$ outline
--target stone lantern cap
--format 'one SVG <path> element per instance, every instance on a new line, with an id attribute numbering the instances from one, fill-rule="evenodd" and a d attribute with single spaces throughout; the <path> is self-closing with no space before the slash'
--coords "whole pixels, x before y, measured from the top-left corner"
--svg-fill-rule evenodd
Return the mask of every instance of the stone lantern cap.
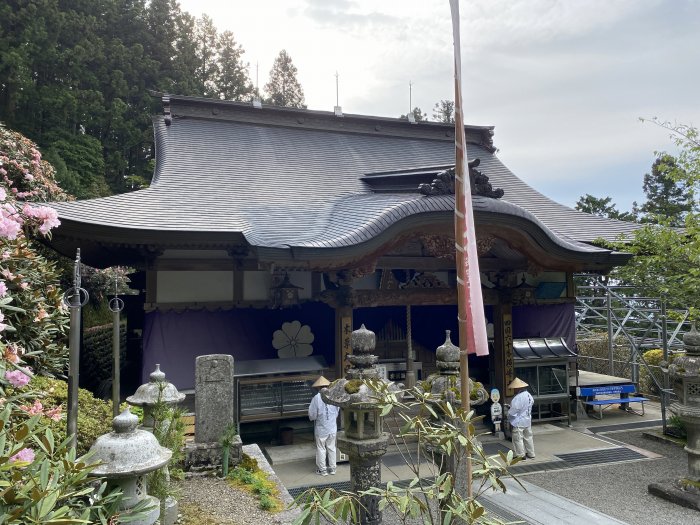
<path id="1" fill-rule="evenodd" d="M 364 380 L 371 380 L 385 383 L 390 393 L 401 394 L 403 385 L 379 378 L 375 364 L 377 360 L 377 356 L 370 354 L 375 350 L 376 338 L 374 332 L 366 329 L 363 323 L 360 329 L 353 331 L 351 337 L 352 353 L 347 357 L 352 366 L 347 372 L 346 377 L 337 380 L 330 384 L 328 388 L 322 390 L 321 395 L 325 402 L 333 405 L 352 410 L 377 410 L 379 402 L 378 393 L 366 384 Z"/>
<path id="2" fill-rule="evenodd" d="M 130 412 L 128 407 L 122 413 L 113 419 L 113 431 L 98 437 L 90 450 L 89 461 L 97 461 L 101 463 L 92 471 L 91 475 L 109 478 L 122 478 L 138 476 L 158 469 L 167 464 L 172 455 L 172 451 L 164 447 L 160 446 L 155 436 L 150 432 L 137 429 L 138 417 Z"/>
<path id="3" fill-rule="evenodd" d="M 443 400 L 451 393 L 456 406 L 461 405 L 461 379 L 459 375 L 460 367 L 460 349 L 452 343 L 450 335 L 451 331 L 446 329 L 446 341 L 436 349 L 436 365 L 440 373 L 432 374 L 425 380 L 420 382 L 416 385 L 419 390 L 434 397 L 436 402 Z M 489 397 L 488 392 L 484 389 L 482 384 L 469 378 L 468 385 L 471 405 L 480 405 L 487 401 Z"/>
<path id="4" fill-rule="evenodd" d="M 182 402 L 186 396 L 178 391 L 176 387 L 171 383 L 165 380 L 165 375 L 160 369 L 160 365 L 156 363 L 156 368 L 150 375 L 150 382 L 140 385 L 133 395 L 126 398 L 127 403 L 136 406 L 154 406 L 160 401 L 167 404 L 176 404 Z"/>

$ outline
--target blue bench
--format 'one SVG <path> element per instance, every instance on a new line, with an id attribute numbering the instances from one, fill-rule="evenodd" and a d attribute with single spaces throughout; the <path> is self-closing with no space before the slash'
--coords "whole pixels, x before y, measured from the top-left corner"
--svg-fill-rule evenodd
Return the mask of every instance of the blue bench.
<path id="1" fill-rule="evenodd" d="M 644 415 L 644 402 L 649 401 L 648 398 L 637 396 L 630 396 L 630 394 L 634 394 L 636 390 L 635 386 L 631 384 L 623 385 L 612 385 L 588 387 L 577 387 L 577 397 L 586 405 L 594 407 L 599 406 L 599 414 L 598 419 L 602 419 L 603 411 L 613 405 L 620 405 L 620 409 L 642 416 Z M 630 408 L 630 403 L 641 403 L 641 413 Z M 613 396 L 617 397 L 610 397 L 595 399 L 598 395 Z"/>

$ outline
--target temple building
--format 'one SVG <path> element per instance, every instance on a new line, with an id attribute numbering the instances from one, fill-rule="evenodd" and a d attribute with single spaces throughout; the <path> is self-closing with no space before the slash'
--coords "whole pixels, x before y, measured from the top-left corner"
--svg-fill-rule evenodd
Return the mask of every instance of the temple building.
<path id="1" fill-rule="evenodd" d="M 84 263 L 97 267 L 123 265 L 135 268 L 133 283 L 140 293 L 128 301 L 129 366 L 134 385 L 145 382 L 158 362 L 181 392 L 193 388 L 195 356 L 220 353 L 233 355 L 236 368 L 249 374 L 251 404 L 269 394 L 276 376 L 294 374 L 301 381 L 319 370 L 331 378 L 342 376 L 351 331 L 363 323 L 377 334 L 377 353 L 391 378 L 414 381 L 434 370 L 435 348 L 444 342 L 447 329 L 457 345 L 457 325 L 454 232 L 454 130 L 453 125 L 165 95 L 163 114 L 154 118 L 156 164 L 152 185 L 147 189 L 103 198 L 55 204 L 61 221 L 49 245 L 71 258 L 79 247 Z M 467 126 L 466 134 L 484 305 L 491 345 L 489 357 L 470 356 L 470 375 L 487 386 L 503 390 L 515 373 L 513 340 L 526 339 L 575 349 L 573 273 L 578 272 L 607 272 L 630 256 L 592 245 L 595 238 L 613 239 L 636 226 L 582 213 L 552 201 L 520 180 L 499 161 L 492 139 L 493 127 Z M 278 412 L 283 417 L 299 411 L 290 391 Z M 553 407 L 541 406 L 542 416 Z"/>

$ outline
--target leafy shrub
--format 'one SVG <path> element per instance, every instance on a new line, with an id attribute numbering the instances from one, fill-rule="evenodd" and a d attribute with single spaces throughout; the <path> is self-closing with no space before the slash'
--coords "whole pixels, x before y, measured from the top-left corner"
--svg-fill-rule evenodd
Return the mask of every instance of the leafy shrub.
<path id="1" fill-rule="evenodd" d="M 330 522 L 355 522 L 362 511 L 363 499 L 372 497 L 377 503 L 379 509 L 391 508 L 402 523 L 417 521 L 424 523 L 501 523 L 488 515 L 478 500 L 485 491 L 496 490 L 506 491 L 501 477 L 509 475 L 508 468 L 519 461 L 511 452 L 487 456 L 475 435 L 473 410 L 468 412 L 419 387 L 410 389 L 410 402 L 401 402 L 402 393 L 393 392 L 385 382 L 374 380 L 362 380 L 377 401 L 377 406 L 383 417 L 392 413 L 399 421 L 394 424 L 401 429 L 399 440 L 403 443 L 396 442 L 414 476 L 407 487 L 388 482 L 385 487 L 373 487 L 360 493 L 338 492 L 331 489 L 309 489 L 296 498 L 295 503 L 301 511 L 294 521 L 294 525 L 310 525 L 324 519 Z M 467 499 L 457 490 L 454 474 L 465 466 L 468 457 L 473 467 L 473 494 Z M 421 461 L 414 461 L 415 455 L 407 445 L 416 438 L 434 465 L 425 467 Z M 454 468 L 450 471 L 444 466 L 448 457 Z"/>
<path id="2" fill-rule="evenodd" d="M 75 449 L 69 447 L 70 439 L 60 440 L 51 427 L 56 427 L 62 430 L 65 425 L 63 414 L 36 388 L 43 380 L 32 381 L 20 370 L 0 359 L 0 395 L 3 401 L 0 411 L 0 487 L 2 491 L 0 502 L 0 523 L 8 525 L 25 525 L 31 523 L 53 524 L 90 523 L 113 524 L 121 499 L 121 493 L 116 490 L 108 490 L 105 483 L 96 483 L 90 474 L 94 467 L 88 459 L 77 458 Z M 140 505 L 137 510 L 144 510 L 145 505 Z"/>
<path id="3" fill-rule="evenodd" d="M 113 414 L 111 401 L 105 401 L 95 398 L 89 390 L 79 389 L 78 402 L 79 407 L 77 422 L 77 454 L 82 455 L 87 453 L 89 449 L 99 436 L 112 431 L 112 424 Z M 42 394 L 41 401 L 46 407 L 67 406 L 68 392 L 68 384 L 64 381 L 36 375 L 31 381 L 30 386 Z M 50 426 L 58 441 L 62 441 L 66 436 L 65 421 L 53 421 Z"/>
<path id="4" fill-rule="evenodd" d="M 643 352 L 643 359 L 651 369 L 654 376 L 653 378 L 645 366 L 640 366 L 640 390 L 648 394 L 659 395 L 660 392 L 654 380 L 654 377 L 661 382 L 663 378 L 663 373 L 661 372 L 660 365 L 663 360 L 663 349 L 652 349 Z M 673 354 L 669 353 L 668 358 L 669 363 L 673 361 L 679 354 Z"/>
<path id="5" fill-rule="evenodd" d="M 88 476 L 94 467 L 76 457 L 76 450 L 69 447 L 70 440 L 60 438 L 64 426 L 62 410 L 68 392 L 65 383 L 37 377 L 30 385 L 30 363 L 37 372 L 60 375 L 66 372 L 67 350 L 64 343 L 68 315 L 62 302 L 54 268 L 31 247 L 26 235 L 47 233 L 59 223 L 55 210 L 44 206 L 29 206 L 28 201 L 43 201 L 65 197 L 53 178 L 53 169 L 45 162 L 34 144 L 20 134 L 12 132 L 0 125 L 0 322 L 0 487 L 3 493 L 0 502 L 0 523 L 11 525 L 29 524 L 113 523 L 121 497 L 119 492 L 107 491 L 104 483 L 97 487 Z M 84 390 L 78 400 L 81 407 L 78 426 L 84 452 L 105 429 L 95 426 L 111 422 L 111 409 L 105 413 Z"/>

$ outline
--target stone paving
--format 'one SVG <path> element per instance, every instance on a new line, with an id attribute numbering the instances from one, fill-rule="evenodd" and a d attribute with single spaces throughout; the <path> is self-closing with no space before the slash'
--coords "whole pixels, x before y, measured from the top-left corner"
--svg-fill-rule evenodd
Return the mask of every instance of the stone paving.
<path id="1" fill-rule="evenodd" d="M 537 458 L 520 463 L 512 471 L 524 484 L 526 490 L 520 489 L 514 481 L 507 480 L 508 491 L 504 494 L 492 493 L 482 501 L 489 511 L 506 519 L 520 518 L 524 523 L 553 525 L 558 524 L 612 524 L 648 525 L 673 523 L 677 525 L 700 523 L 700 512 L 677 506 L 648 494 L 645 486 L 659 477 L 680 476 L 686 471 L 687 459 L 682 447 L 645 439 L 642 435 L 653 430 L 660 431 L 661 417 L 659 404 L 647 403 L 645 415 L 640 416 L 614 408 L 607 411 L 603 421 L 582 416 L 569 427 L 565 424 L 538 424 L 533 426 Z M 349 470 L 346 464 L 339 464 L 337 476 L 322 477 L 314 475 L 313 447 L 311 443 L 304 444 L 305 436 L 296 436 L 297 444 L 289 447 L 269 447 L 266 451 L 272 462 L 272 467 L 285 485 L 293 494 L 305 487 L 331 484 L 343 488 L 343 482 L 349 481 Z M 413 478 L 413 473 L 405 464 L 398 450 L 390 448 L 382 467 L 382 481 L 398 481 Z M 484 436 L 485 448 L 506 450 L 512 444 Z M 385 523 L 392 524 L 392 517 L 385 514 Z M 426 462 L 421 468 L 430 468 Z"/>

